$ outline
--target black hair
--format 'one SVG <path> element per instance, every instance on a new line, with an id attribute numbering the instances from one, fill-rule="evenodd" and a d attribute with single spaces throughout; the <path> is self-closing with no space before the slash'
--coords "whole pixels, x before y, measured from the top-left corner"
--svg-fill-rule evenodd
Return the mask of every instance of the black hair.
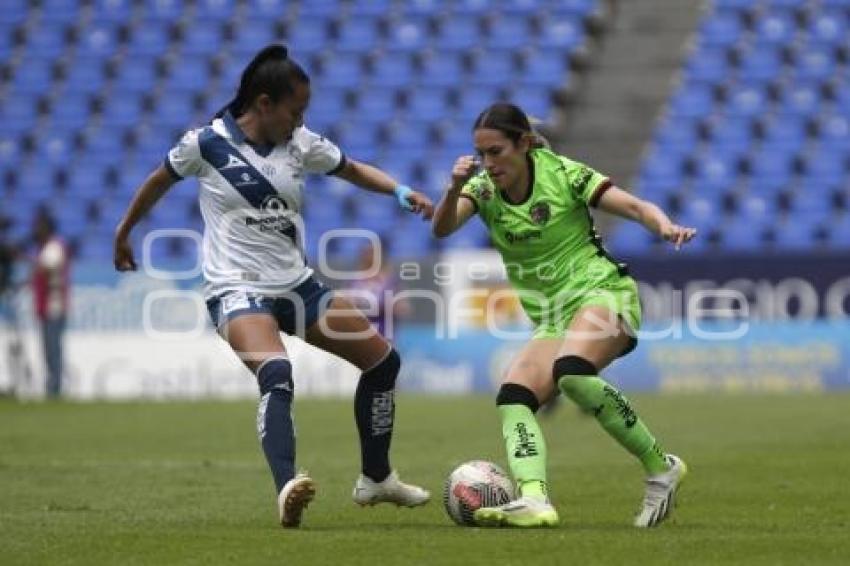
<path id="1" fill-rule="evenodd" d="M 309 77 L 300 65 L 289 57 L 287 47 L 279 44 L 271 44 L 260 50 L 243 70 L 236 95 L 226 106 L 216 113 L 215 117 L 220 117 L 228 110 L 235 118 L 243 114 L 259 95 L 266 94 L 275 102 L 294 93 L 296 82 L 309 84 Z"/>
<path id="2" fill-rule="evenodd" d="M 503 102 L 493 104 L 487 108 L 478 116 L 473 125 L 473 131 L 481 128 L 494 129 L 499 131 L 516 144 L 524 136 L 528 135 L 532 137 L 531 148 L 548 147 L 548 143 L 536 131 L 532 126 L 528 117 L 522 109 L 514 104 Z"/>

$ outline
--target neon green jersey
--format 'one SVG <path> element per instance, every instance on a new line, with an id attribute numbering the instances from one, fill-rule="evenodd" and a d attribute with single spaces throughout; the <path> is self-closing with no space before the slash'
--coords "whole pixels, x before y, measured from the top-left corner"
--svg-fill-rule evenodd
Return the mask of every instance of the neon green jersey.
<path id="1" fill-rule="evenodd" d="M 487 227 L 494 246 L 500 253 L 505 264 L 508 279 L 519 294 L 524 309 L 535 325 L 547 324 L 561 315 L 552 316 L 552 305 L 560 305 L 559 311 L 571 311 L 586 300 L 588 293 L 618 285 L 626 273 L 625 265 L 616 263 L 603 247 L 595 231 L 589 210 L 611 184 L 607 177 L 585 165 L 556 154 L 546 149 L 536 149 L 528 153 L 533 172 L 532 189 L 523 203 L 510 203 L 507 196 L 496 188 L 486 172 L 479 173 L 464 186 L 461 195 L 472 200 L 480 217 Z"/>

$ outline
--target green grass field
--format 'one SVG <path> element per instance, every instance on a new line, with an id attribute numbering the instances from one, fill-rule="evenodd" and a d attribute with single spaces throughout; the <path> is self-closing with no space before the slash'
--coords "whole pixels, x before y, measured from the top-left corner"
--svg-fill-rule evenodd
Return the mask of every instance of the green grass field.
<path id="1" fill-rule="evenodd" d="M 455 527 L 444 514 L 440 497 L 443 478 L 457 462 L 480 457 L 504 463 L 495 409 L 490 399 L 400 397 L 393 460 L 406 479 L 427 485 L 436 496 L 428 507 L 416 510 L 381 507 L 361 509 L 349 500 L 358 467 L 356 438 L 350 402 L 299 400 L 296 411 L 300 466 L 309 469 L 321 488 L 300 530 L 284 531 L 277 526 L 273 487 L 254 434 L 255 405 L 248 403 L 80 404 L 22 404 L 0 400 L 0 562 L 4 564 L 415 564 L 644 564 L 738 563 L 742 564 L 845 563 L 850 559 L 850 435 L 848 431 L 849 395 L 773 397 L 635 396 L 632 401 L 667 446 L 687 459 L 691 472 L 674 519 L 656 530 L 639 531 L 629 526 L 642 491 L 640 468 L 589 420 L 566 406 L 544 422 L 549 447 L 551 488 L 563 522 L 561 528 L 542 531 L 487 530 Z"/>

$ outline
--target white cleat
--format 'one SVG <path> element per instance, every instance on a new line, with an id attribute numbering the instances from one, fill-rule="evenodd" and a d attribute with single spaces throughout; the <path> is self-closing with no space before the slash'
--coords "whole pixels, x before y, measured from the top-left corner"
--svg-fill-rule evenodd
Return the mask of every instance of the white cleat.
<path id="1" fill-rule="evenodd" d="M 430 499 L 430 493 L 426 490 L 417 486 L 406 484 L 400 481 L 396 472 L 392 471 L 389 476 L 379 483 L 361 474 L 357 480 L 352 495 L 354 502 L 362 506 L 383 503 L 393 503 L 398 506 L 409 507 L 416 507 L 426 504 Z"/>
<path id="2" fill-rule="evenodd" d="M 299 472 L 294 478 L 288 481 L 282 489 L 278 497 L 278 505 L 280 521 L 281 526 L 285 528 L 294 528 L 299 526 L 301 522 L 302 513 L 315 496 L 316 490 L 315 482 L 303 472 Z"/>
<path id="3" fill-rule="evenodd" d="M 677 456 L 667 454 L 666 459 L 672 465 L 669 470 L 663 473 L 648 477 L 646 481 L 646 489 L 641 509 L 634 521 L 634 526 L 641 528 L 655 527 L 668 517 L 676 503 L 677 493 L 687 473 L 687 465 Z"/>

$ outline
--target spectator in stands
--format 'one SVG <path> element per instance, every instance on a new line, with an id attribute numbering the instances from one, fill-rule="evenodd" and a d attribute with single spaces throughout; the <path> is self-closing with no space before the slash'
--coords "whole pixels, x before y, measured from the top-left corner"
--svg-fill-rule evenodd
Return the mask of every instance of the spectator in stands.
<path id="1" fill-rule="evenodd" d="M 546 448 L 535 414 L 542 403 L 549 401 L 557 387 L 583 410 L 593 414 L 606 431 L 641 462 L 647 475 L 646 494 L 634 524 L 639 527 L 655 526 L 669 514 L 677 490 L 687 470 L 680 458 L 666 454 L 620 392 L 597 375 L 602 368 L 634 348 L 641 315 L 636 283 L 627 273 L 626 266 L 611 259 L 595 232 L 589 207 L 596 207 L 638 222 L 678 248 L 695 236 L 695 230 L 674 224 L 661 209 L 618 188 L 599 172 L 542 147 L 524 112 L 513 104 L 497 103 L 484 110 L 473 124 L 474 144 L 485 170 L 477 173 L 478 163 L 472 155 L 458 158 L 453 169 L 451 183 L 436 210 L 433 223 L 434 235 L 443 238 L 456 230 L 477 212 L 489 230 L 492 242 L 502 255 L 509 279 L 535 327 L 532 338 L 509 368 L 497 397 L 510 468 L 519 485 L 520 499 L 504 506 L 479 508 L 474 514 L 477 524 L 534 527 L 557 525 L 559 518 L 550 502 L 546 480 Z"/>
<path id="2" fill-rule="evenodd" d="M 393 426 L 395 381 L 400 368 L 400 357 L 386 339 L 369 326 L 369 321 L 346 300 L 318 282 L 304 260 L 301 216 L 305 172 L 336 175 L 362 188 L 398 199 L 401 206 L 430 219 L 433 207 L 429 198 L 400 184 L 378 168 L 345 157 L 337 146 L 304 126 L 304 115 L 311 96 L 309 77 L 281 45 L 270 45 L 259 52 L 243 72 L 235 99 L 218 113 L 211 125 L 188 132 L 158 169 L 141 185 L 117 230 L 115 241 L 115 267 L 122 271 L 136 268 L 128 234 L 174 182 L 190 175 L 200 179 L 200 206 L 205 224 L 203 267 L 209 311 L 220 334 L 256 376 L 262 394 L 257 418 L 261 443 L 277 487 L 279 517 L 282 527 L 298 527 L 304 507 L 314 498 L 315 484 L 305 473 L 295 474 L 295 438 L 291 415 L 293 396 L 292 368 L 279 332 L 303 334 L 307 342 L 343 358 L 363 370 L 355 396 L 355 415 L 360 437 L 362 466 L 352 497 L 360 505 L 388 502 L 411 507 L 425 504 L 431 496 L 425 489 L 402 483 L 389 464 L 389 449 Z M 332 200 L 326 199 L 315 206 L 337 206 Z"/>
<path id="3" fill-rule="evenodd" d="M 68 311 L 69 295 L 69 280 L 70 264 L 68 251 L 64 242 L 57 236 L 55 222 L 47 210 L 42 209 L 37 212 L 34 222 L 33 235 L 37 248 L 32 271 L 32 281 L 35 312 L 40 324 L 47 372 L 46 389 L 48 398 L 58 398 L 62 393 L 63 339 Z"/>

